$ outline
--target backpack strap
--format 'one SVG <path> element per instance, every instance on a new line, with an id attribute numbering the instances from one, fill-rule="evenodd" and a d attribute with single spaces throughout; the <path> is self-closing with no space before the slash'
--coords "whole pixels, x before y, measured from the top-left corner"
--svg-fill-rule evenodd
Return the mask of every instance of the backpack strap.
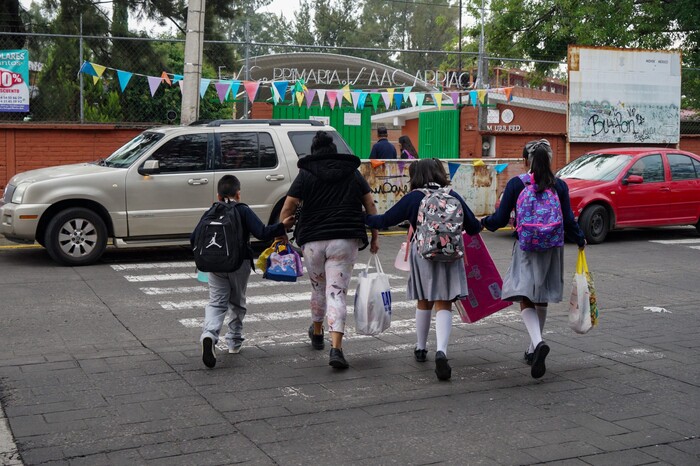
<path id="1" fill-rule="evenodd" d="M 533 181 L 532 176 L 530 173 L 527 173 L 519 175 L 520 180 L 527 186 L 527 185 L 534 184 Z"/>

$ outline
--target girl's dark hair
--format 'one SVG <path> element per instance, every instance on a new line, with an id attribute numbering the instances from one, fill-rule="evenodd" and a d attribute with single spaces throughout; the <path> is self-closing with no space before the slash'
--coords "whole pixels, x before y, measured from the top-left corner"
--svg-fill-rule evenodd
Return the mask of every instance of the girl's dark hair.
<path id="1" fill-rule="evenodd" d="M 422 159 L 412 163 L 409 168 L 410 182 L 410 190 L 425 188 L 428 184 L 433 183 L 443 187 L 449 185 L 449 178 L 445 170 L 441 161 L 434 159 Z"/>
<path id="2" fill-rule="evenodd" d="M 398 140 L 402 153 L 404 149 L 405 150 L 410 153 L 413 157 L 418 158 L 418 154 L 409 137 L 407 136 L 400 136 Z"/>
<path id="3" fill-rule="evenodd" d="M 311 155 L 322 155 L 337 154 L 337 147 L 333 141 L 332 137 L 325 131 L 318 131 L 314 137 L 312 141 L 311 148 Z"/>
<path id="4" fill-rule="evenodd" d="M 549 188 L 553 188 L 556 182 L 556 178 L 551 168 L 552 149 L 547 140 L 541 140 L 534 143 L 529 143 L 526 146 L 530 168 L 537 186 L 537 192 L 541 192 Z"/>

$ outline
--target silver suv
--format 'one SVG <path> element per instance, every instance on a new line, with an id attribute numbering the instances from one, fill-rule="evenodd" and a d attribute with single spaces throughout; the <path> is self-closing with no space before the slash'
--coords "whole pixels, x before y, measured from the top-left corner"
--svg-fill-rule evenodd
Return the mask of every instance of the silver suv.
<path id="1" fill-rule="evenodd" d="M 0 207 L 0 233 L 14 242 L 42 244 L 57 263 L 74 266 L 92 264 L 100 258 L 110 237 L 115 248 L 187 245 L 189 236 L 202 214 L 215 200 L 218 180 L 224 175 L 233 174 L 241 180 L 242 199 L 265 221 L 277 222 L 285 195 L 297 172 L 297 159 L 309 154 L 312 139 L 318 130 L 330 132 L 340 152 L 353 153 L 336 129 L 314 120 L 219 120 L 210 122 L 199 122 L 186 126 L 156 128 L 145 131 L 127 143 L 107 158 L 95 162 L 52 167 L 29 171 L 14 176 L 7 185 Z"/>

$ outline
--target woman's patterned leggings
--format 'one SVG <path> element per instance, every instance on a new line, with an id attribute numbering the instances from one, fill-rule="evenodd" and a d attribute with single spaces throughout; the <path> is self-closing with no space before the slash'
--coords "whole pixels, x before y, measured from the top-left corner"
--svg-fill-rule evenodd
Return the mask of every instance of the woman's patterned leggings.
<path id="1" fill-rule="evenodd" d="M 334 240 L 308 242 L 302 246 L 304 261 L 312 286 L 311 301 L 312 321 L 321 322 L 327 317 L 329 331 L 344 333 L 347 311 L 347 292 L 352 274 L 354 264 L 358 255 L 358 239 L 338 239 Z"/>

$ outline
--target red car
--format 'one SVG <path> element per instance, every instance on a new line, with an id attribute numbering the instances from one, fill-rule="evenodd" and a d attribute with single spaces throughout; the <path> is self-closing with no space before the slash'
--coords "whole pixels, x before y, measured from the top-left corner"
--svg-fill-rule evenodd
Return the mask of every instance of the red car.
<path id="1" fill-rule="evenodd" d="M 572 209 L 589 243 L 594 244 L 601 243 L 610 230 L 631 227 L 642 227 L 680 225 L 694 225 L 700 233 L 700 156 L 682 150 L 644 147 L 633 147 L 593 151 L 578 158 L 561 169 L 557 174 L 569 186 Z"/>

